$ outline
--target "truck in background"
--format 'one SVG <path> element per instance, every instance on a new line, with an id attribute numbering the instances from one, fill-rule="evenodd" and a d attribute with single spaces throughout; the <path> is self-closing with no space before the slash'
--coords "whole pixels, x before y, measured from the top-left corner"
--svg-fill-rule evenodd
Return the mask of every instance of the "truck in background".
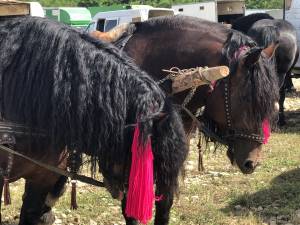
<path id="1" fill-rule="evenodd" d="M 66 24 L 77 28 L 84 29 L 88 26 L 91 20 L 92 20 L 90 11 L 86 8 L 82 7 L 60 7 L 56 8 L 44 8 L 46 17 Z"/>
<path id="2" fill-rule="evenodd" d="M 289 0 L 288 2 L 287 0 L 285 15 L 286 13 L 285 19 L 291 23 L 296 28 L 297 32 L 297 40 L 299 50 L 300 48 L 300 1 L 298 0 Z M 300 59 L 298 59 L 298 61 L 294 68 L 294 71 L 292 71 L 298 75 L 300 75 Z"/>
<path id="3" fill-rule="evenodd" d="M 87 32 L 91 32 L 96 30 L 104 32 L 108 31 L 119 24 L 126 23 L 144 21 L 154 17 L 163 16 L 174 15 L 174 11 L 173 9 L 163 8 L 155 8 L 151 6 L 139 6 L 138 8 L 132 9 L 112 11 L 102 12 L 97 13 L 93 18 L 92 22 L 88 25 Z"/>
<path id="4" fill-rule="evenodd" d="M 30 5 L 30 15 L 32 16 L 41 17 L 45 17 L 45 15 L 42 5 L 38 2 L 28 2 Z"/>
<path id="5" fill-rule="evenodd" d="M 240 17 L 245 15 L 245 0 L 214 0 L 216 1 L 211 1 L 195 3 L 185 4 L 173 5 L 171 9 L 174 9 L 176 13 L 184 15 L 197 17 L 203 19 L 215 22 L 226 23 L 228 24 Z"/>
<path id="6" fill-rule="evenodd" d="M 90 11 L 92 19 L 97 13 L 101 12 L 112 11 L 128 9 L 131 6 L 125 5 L 112 5 L 110 6 L 100 6 L 88 7 L 86 8 Z"/>

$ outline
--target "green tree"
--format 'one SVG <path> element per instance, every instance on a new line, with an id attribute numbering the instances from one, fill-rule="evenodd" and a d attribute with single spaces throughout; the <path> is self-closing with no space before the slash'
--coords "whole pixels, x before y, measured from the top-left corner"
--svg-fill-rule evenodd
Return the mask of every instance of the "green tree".
<path id="1" fill-rule="evenodd" d="M 99 3 L 95 0 L 80 0 L 77 5 L 77 6 L 82 7 L 86 7 L 99 6 Z"/>
<path id="2" fill-rule="evenodd" d="M 283 7 L 283 0 L 246 0 L 246 7 L 250 9 L 257 9 L 261 8 L 268 9 L 278 9 Z"/>

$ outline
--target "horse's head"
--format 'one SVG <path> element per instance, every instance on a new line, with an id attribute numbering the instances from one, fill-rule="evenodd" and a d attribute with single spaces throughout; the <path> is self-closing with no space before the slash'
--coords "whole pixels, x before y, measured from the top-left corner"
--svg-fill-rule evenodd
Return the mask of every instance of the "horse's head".
<path id="1" fill-rule="evenodd" d="M 236 163 L 243 173 L 252 173 L 258 164 L 262 147 L 264 141 L 263 126 L 263 121 L 270 121 L 276 112 L 275 107 L 278 97 L 278 89 L 275 70 L 274 60 L 271 60 L 276 49 L 275 44 L 264 49 L 248 45 L 239 45 L 233 50 L 232 39 L 230 44 L 224 46 L 223 52 L 228 61 L 231 69 L 231 73 L 229 77 L 218 82 L 214 89 L 208 97 L 204 115 L 210 122 L 210 124 L 214 124 L 214 130 L 229 147 L 227 154 L 232 163 Z"/>

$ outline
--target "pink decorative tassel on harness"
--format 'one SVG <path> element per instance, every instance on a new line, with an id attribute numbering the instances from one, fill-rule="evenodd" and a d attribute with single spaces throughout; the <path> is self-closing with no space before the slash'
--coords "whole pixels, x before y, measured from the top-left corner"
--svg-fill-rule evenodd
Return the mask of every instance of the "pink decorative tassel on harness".
<path id="1" fill-rule="evenodd" d="M 129 188 L 127 196 L 126 209 L 125 211 L 127 216 L 136 219 L 145 225 L 152 217 L 152 211 L 154 200 L 154 193 L 153 164 L 153 155 L 151 145 L 151 140 L 149 137 L 145 145 L 140 143 L 140 133 L 138 125 L 135 128 L 132 146 L 132 160 L 130 172 L 129 183 Z"/>
<path id="2" fill-rule="evenodd" d="M 264 137 L 263 144 L 267 144 L 270 136 L 271 131 L 270 130 L 270 125 L 268 120 L 266 119 L 265 118 L 262 124 L 262 128 Z"/>

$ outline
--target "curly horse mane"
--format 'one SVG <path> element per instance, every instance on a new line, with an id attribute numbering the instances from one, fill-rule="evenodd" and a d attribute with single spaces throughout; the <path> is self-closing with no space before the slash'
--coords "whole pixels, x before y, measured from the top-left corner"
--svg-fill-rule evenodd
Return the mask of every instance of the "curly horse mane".
<path id="1" fill-rule="evenodd" d="M 155 159 L 155 169 L 160 175 L 159 183 L 176 188 L 178 174 L 187 155 L 187 150 L 184 130 L 178 112 L 169 104 L 165 104 L 165 97 L 157 84 L 145 73 L 141 71 L 124 56 L 120 56 L 117 49 L 110 45 L 94 39 L 70 27 L 46 19 L 30 17 L 0 19 L 0 40 L 1 56 L 0 75 L 1 109 L 3 117 L 7 120 L 24 124 L 32 128 L 43 129 L 49 136 L 53 147 L 52 152 L 58 151 L 66 145 L 71 146 L 81 152 L 85 152 L 93 157 L 93 165 L 97 160 L 104 170 L 111 170 L 113 163 L 123 162 L 128 158 L 130 141 L 124 138 L 128 136 L 126 125 L 140 121 L 142 140 L 146 140 L 149 135 L 153 134 L 153 151 Z M 167 113 L 167 117 L 161 121 L 157 121 L 153 118 L 163 110 Z M 132 141 L 132 131 L 130 135 Z"/>

